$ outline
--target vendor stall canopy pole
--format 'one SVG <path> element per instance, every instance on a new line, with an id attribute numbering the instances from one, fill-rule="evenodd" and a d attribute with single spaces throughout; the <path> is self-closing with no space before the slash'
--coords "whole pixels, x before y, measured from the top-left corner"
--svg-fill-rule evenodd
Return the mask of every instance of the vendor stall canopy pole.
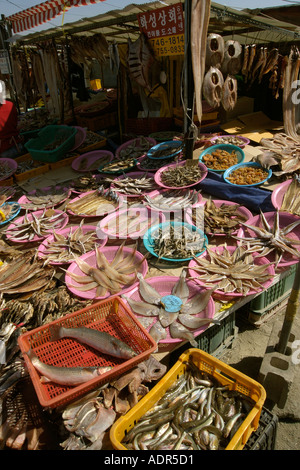
<path id="1" fill-rule="evenodd" d="M 193 132 L 191 132 L 191 124 L 193 123 L 194 105 L 194 85 L 192 65 L 191 56 L 191 45 L 190 41 L 191 25 L 191 0 L 185 0 L 185 49 L 184 72 L 184 104 L 185 112 L 184 116 L 185 154 L 185 159 L 192 159 L 193 155 L 194 139 Z"/>

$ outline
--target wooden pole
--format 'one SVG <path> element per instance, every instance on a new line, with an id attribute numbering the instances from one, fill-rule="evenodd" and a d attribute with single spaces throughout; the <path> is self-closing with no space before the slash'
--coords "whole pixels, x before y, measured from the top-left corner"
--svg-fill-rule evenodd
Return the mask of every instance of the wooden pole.
<path id="1" fill-rule="evenodd" d="M 276 347 L 275 346 L 276 351 L 282 354 L 285 354 L 287 345 L 288 343 L 293 322 L 300 308 L 300 263 L 299 261 L 297 268 L 294 281 L 293 286 L 288 302 L 282 329 L 280 335 L 279 341 Z"/>

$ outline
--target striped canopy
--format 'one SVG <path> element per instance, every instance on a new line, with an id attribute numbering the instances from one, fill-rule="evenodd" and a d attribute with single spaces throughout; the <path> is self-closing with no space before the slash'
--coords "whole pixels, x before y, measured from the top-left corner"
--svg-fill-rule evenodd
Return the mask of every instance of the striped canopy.
<path id="1" fill-rule="evenodd" d="M 42 24 L 54 18 L 59 15 L 63 12 L 65 8 L 84 6 L 91 4 L 95 4 L 106 0 L 50 0 L 24 10 L 8 17 L 6 19 L 11 22 L 14 33 L 21 32 L 32 28 Z"/>

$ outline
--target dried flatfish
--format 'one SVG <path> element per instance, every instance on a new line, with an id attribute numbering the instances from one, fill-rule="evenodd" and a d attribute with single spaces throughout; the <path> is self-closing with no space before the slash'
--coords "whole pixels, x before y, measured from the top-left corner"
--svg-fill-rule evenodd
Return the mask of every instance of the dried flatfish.
<path id="1" fill-rule="evenodd" d="M 39 189 L 35 190 L 33 194 L 28 193 L 26 196 L 28 202 L 22 203 L 20 204 L 22 208 L 29 210 L 34 210 L 45 209 L 43 208 L 54 206 L 60 203 L 68 197 L 69 193 L 69 188 L 51 186 L 50 188 Z"/>
<path id="2" fill-rule="evenodd" d="M 291 182 L 287 187 L 283 197 L 280 209 L 280 211 L 286 211 L 292 214 L 300 216 L 300 180 L 299 176 L 295 175 L 294 175 L 292 180 Z"/>

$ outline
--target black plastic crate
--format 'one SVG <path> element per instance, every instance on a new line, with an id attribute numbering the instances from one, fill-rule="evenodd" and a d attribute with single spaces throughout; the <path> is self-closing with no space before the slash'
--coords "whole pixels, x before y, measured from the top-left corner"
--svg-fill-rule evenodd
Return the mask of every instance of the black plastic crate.
<path id="1" fill-rule="evenodd" d="M 243 449 L 244 450 L 273 450 L 275 449 L 277 429 L 278 423 L 278 417 L 272 413 L 267 409 L 263 406 L 261 413 L 259 425 L 256 431 L 251 434 Z"/>

